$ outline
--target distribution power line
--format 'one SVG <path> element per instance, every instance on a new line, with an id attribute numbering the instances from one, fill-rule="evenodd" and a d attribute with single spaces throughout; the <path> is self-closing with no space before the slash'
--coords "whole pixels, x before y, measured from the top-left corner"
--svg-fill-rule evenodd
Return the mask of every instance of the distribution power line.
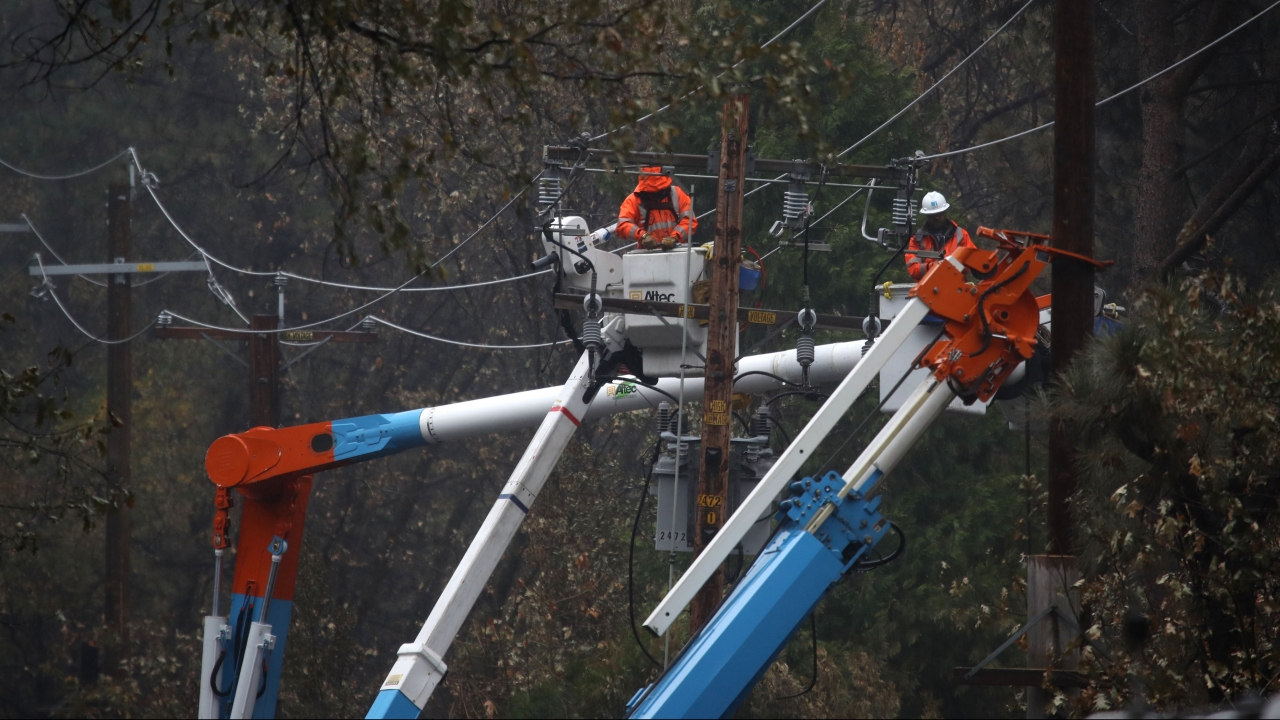
<path id="1" fill-rule="evenodd" d="M 43 264 L 37 253 L 36 258 L 42 277 L 42 283 L 36 290 L 37 297 L 49 296 L 53 299 L 57 307 L 76 329 L 92 341 L 106 345 L 114 345 L 128 343 L 150 330 L 158 321 L 154 320 L 145 327 L 126 338 L 111 339 L 91 333 L 73 316 L 58 296 L 52 280 L 45 274 Z"/>
<path id="2" fill-rule="evenodd" d="M 595 142 L 617 133 L 629 127 L 640 124 L 669 110 L 674 104 L 691 96 L 704 89 L 705 85 L 699 85 L 698 87 L 684 94 L 676 100 L 666 104 L 652 112 L 628 124 L 620 126 L 590 138 L 590 142 Z M 819 0 L 804 13 L 782 30 L 760 46 L 761 50 L 767 48 L 788 34 L 826 4 L 829 0 Z M 717 81 L 730 71 L 736 69 L 748 60 L 743 58 L 716 76 Z"/>
<path id="3" fill-rule="evenodd" d="M 391 322 L 376 316 L 370 316 L 370 319 L 378 323 L 413 336 L 451 345 L 463 347 L 485 349 L 534 349 L 551 347 L 572 342 L 572 340 L 565 340 L 533 344 L 502 345 L 482 344 L 472 343 L 448 339 L 413 330 Z"/>
<path id="4" fill-rule="evenodd" d="M 1136 83 L 1096 103 L 1094 107 L 1100 107 L 1129 93 L 1172 71 L 1183 64 L 1223 42 L 1280 5 L 1280 0 L 1278 0 L 1228 32 L 1182 59 Z M 995 140 L 972 146 L 967 148 L 924 156 L 922 160 L 931 160 L 960 155 L 993 146 L 1035 133 L 1053 126 L 1056 121 L 1051 121 L 1035 127 Z"/>
<path id="5" fill-rule="evenodd" d="M 840 152 L 836 158 L 843 157 L 856 149 L 894 122 L 930 94 L 965 65 L 997 37 L 1016 19 L 1037 0 L 1027 0 L 1010 18 L 976 48 L 931 86 L 891 117 L 864 137 Z"/>

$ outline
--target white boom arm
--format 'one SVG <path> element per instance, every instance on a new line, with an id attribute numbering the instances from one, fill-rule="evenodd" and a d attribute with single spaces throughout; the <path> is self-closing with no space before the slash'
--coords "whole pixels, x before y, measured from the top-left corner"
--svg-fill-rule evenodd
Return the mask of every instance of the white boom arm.
<path id="1" fill-rule="evenodd" d="M 413 643 L 401 646 L 398 657 L 367 717 L 372 718 L 416 718 L 447 670 L 443 658 L 539 492 L 587 410 L 588 404 L 583 398 L 588 385 L 591 371 L 588 354 L 584 353 L 547 413 L 545 408 L 543 421 Z"/>
<path id="2" fill-rule="evenodd" d="M 428 445 L 532 427 L 540 423 L 561 391 L 561 387 L 550 387 L 422 409 L 419 421 L 421 436 Z M 861 357 L 863 341 L 818 345 L 810 372 L 810 380 L 816 384 L 836 382 L 845 377 Z M 602 388 L 581 419 L 588 420 L 619 413 L 654 408 L 668 397 L 637 383 L 624 394 Z M 802 368 L 795 360 L 795 350 L 743 357 L 737 364 L 738 375 L 751 371 L 767 372 L 795 383 L 803 382 Z M 735 392 L 757 393 L 780 388 L 782 383 L 763 375 L 750 375 L 735 383 Z M 684 385 L 684 396 L 701 398 L 705 379 L 699 376 L 687 378 Z M 657 388 L 671 395 L 678 395 L 680 381 L 676 378 L 665 378 L 658 381 Z"/>

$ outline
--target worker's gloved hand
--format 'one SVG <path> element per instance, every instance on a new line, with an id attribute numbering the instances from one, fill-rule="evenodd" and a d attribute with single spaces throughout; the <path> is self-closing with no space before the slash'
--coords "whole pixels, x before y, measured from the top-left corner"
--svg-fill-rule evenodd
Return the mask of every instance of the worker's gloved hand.
<path id="1" fill-rule="evenodd" d="M 639 240 L 639 246 L 644 249 L 655 249 L 659 244 L 657 239 L 650 233 L 644 233 Z"/>
<path id="2" fill-rule="evenodd" d="M 664 251 L 668 251 L 674 248 L 677 239 L 673 236 L 669 235 L 662 238 L 661 243 Z"/>

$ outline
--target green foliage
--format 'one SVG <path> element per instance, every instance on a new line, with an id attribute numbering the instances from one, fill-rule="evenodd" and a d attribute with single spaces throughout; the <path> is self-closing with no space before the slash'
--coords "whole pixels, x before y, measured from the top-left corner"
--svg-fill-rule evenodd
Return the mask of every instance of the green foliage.
<path id="1" fill-rule="evenodd" d="M 1080 699 L 1083 707 L 1108 708 L 1124 702 L 1133 687 L 1122 680 L 1130 671 L 1142 678 L 1147 702 L 1158 708 L 1235 698 L 1252 691 L 1273 691 L 1280 660 L 1276 645 L 1278 536 L 1275 487 L 1280 448 L 1276 421 L 1280 384 L 1274 371 L 1280 351 L 1280 307 L 1271 293 L 1248 294 L 1233 277 L 1208 275 L 1184 282 L 1180 291 L 1154 289 L 1145 296 L 1137 321 L 1117 336 L 1097 340 L 1054 392 L 1056 420 L 1067 424 L 1078 440 L 1081 487 L 1075 506 L 1088 566 L 1083 598 L 1094 608 L 1090 637 L 1112 649 L 1113 657 L 1091 656 L 1101 681 Z M 1147 616 L 1152 638 L 1143 648 L 1123 651 L 1122 620 L 1130 611 Z"/>
<path id="2" fill-rule="evenodd" d="M 64 519 L 75 519 L 85 533 L 93 529 L 96 518 L 132 501 L 127 492 L 110 481 L 104 471 L 106 449 L 104 437 L 111 429 L 103 416 L 77 423 L 62 379 L 75 357 L 75 353 L 60 345 L 46 355 L 43 365 L 30 365 L 12 373 L 0 368 L 0 418 L 5 422 L 0 431 L 0 495 L 0 551 L 38 551 L 42 530 Z M 15 317 L 7 312 L 0 316 L 0 335 L 11 332 Z"/>

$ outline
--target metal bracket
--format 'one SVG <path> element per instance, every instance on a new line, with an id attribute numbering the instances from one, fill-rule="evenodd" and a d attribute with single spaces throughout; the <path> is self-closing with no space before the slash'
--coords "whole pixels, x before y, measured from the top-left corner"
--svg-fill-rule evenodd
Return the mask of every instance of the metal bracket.
<path id="1" fill-rule="evenodd" d="M 970 669 L 964 677 L 966 681 L 973 678 L 976 674 L 1036 625 L 1051 615 L 1055 615 L 1061 621 L 1067 624 L 1079 634 L 1083 641 L 1109 659 L 1109 654 L 1096 643 L 1089 642 L 1080 626 L 1070 614 L 1062 611 L 1055 605 L 1050 605 L 1035 616 L 1013 635 L 979 663 Z"/>

